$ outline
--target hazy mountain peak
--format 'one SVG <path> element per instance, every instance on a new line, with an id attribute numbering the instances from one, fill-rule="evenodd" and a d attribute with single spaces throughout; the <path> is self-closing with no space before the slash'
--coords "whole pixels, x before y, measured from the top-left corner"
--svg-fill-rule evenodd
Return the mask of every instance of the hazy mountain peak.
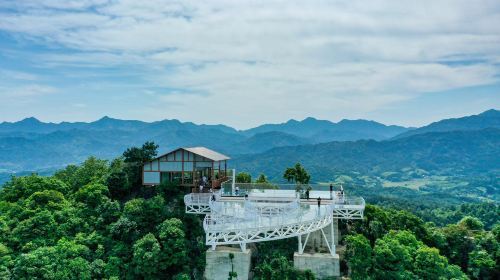
<path id="1" fill-rule="evenodd" d="M 108 116 L 103 116 L 103 117 L 95 121 L 95 123 L 100 122 L 106 122 L 119 121 L 123 121 L 123 120 L 112 118 Z"/>
<path id="2" fill-rule="evenodd" d="M 266 124 L 246 131 L 237 131 L 230 127 L 222 125 L 200 125 L 189 122 L 182 122 L 176 119 L 151 122 L 115 119 L 105 116 L 93 122 L 78 122 L 44 123 L 33 117 L 15 123 L 0 123 L 0 145 L 9 146 L 3 152 L 4 160 L 0 160 L 0 169 L 15 165 L 24 166 L 18 170 L 29 168 L 47 168 L 47 155 L 60 154 L 60 158 L 51 160 L 53 164 L 58 164 L 79 162 L 87 156 L 92 154 L 110 158 L 119 154 L 129 146 L 140 145 L 146 141 L 153 140 L 165 150 L 180 146 L 205 146 L 230 154 L 237 154 L 261 152 L 275 147 L 292 146 L 340 141 L 351 141 L 363 139 L 386 140 L 409 129 L 397 126 L 387 126 L 370 120 L 342 120 L 336 123 L 311 117 L 298 121 L 292 119 L 285 123 L 275 124 Z M 500 127 L 500 112 L 496 110 L 489 110 L 478 115 L 457 119 L 444 120 L 429 126 L 431 131 L 459 130 L 464 127 L 468 130 L 486 127 Z M 29 149 L 29 154 L 39 155 L 36 162 L 25 155 Z M 16 142 L 12 142 L 13 136 L 18 136 Z M 374 143 L 372 140 L 365 143 Z"/>
<path id="3" fill-rule="evenodd" d="M 396 136 L 395 138 L 400 138 L 420 134 L 431 132 L 441 132 L 461 130 L 478 130 L 488 128 L 500 128 L 500 111 L 494 109 L 490 109 L 479 114 L 456 118 L 445 119 L 440 121 L 434 122 L 426 126 L 421 127 L 401 134 Z"/>
<path id="4" fill-rule="evenodd" d="M 300 123 L 300 121 L 293 119 L 288 120 L 287 122 L 283 123 L 280 123 L 283 124 L 295 124 Z M 281 125 L 279 124 L 275 124 L 276 125 Z M 274 124 L 270 124 L 270 125 L 274 125 Z"/>
<path id="5" fill-rule="evenodd" d="M 320 120 L 313 117 L 309 117 L 299 121 L 291 119 L 285 123 L 277 124 L 265 124 L 242 132 L 249 136 L 261 133 L 275 131 L 282 132 L 302 138 L 308 139 L 314 143 L 333 141 L 335 140 L 342 141 L 348 140 L 371 139 L 380 140 L 390 138 L 408 130 L 407 128 L 398 126 L 389 126 L 370 120 L 348 120 L 344 119 L 337 124 L 328 120 Z"/>
<path id="6" fill-rule="evenodd" d="M 363 123 L 369 123 L 372 121 L 364 120 L 356 119 L 358 120 L 344 119 L 343 119 L 338 122 L 337 121 L 337 125 L 349 125 Z"/>
<path id="7" fill-rule="evenodd" d="M 308 117 L 304 119 L 303 118 L 302 122 L 315 122 L 319 120 L 313 117 Z"/>
<path id="8" fill-rule="evenodd" d="M 493 109 L 489 109 L 489 110 L 483 112 L 478 115 L 480 116 L 500 116 L 500 110 Z"/>
<path id="9" fill-rule="evenodd" d="M 34 117 L 28 117 L 24 119 L 18 122 L 18 123 L 27 124 L 41 124 L 42 122 L 36 118 Z"/>

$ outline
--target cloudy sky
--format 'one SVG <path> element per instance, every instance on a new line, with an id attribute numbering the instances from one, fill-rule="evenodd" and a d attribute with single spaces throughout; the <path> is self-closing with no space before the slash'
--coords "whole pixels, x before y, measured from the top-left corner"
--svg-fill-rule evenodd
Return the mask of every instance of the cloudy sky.
<path id="1" fill-rule="evenodd" d="M 248 128 L 262 123 L 279 122 L 311 116 L 331 120 L 366 118 L 390 124 L 418 126 L 443 118 L 474 114 L 492 108 L 500 108 L 500 4 L 499 0 L 485 1 L 290 1 L 190 1 L 84 0 L 80 1 L 32 0 L 0 0 L 0 121 L 15 121 L 32 115 L 44 121 L 91 121 L 106 115 L 124 119 L 158 120 L 174 118 L 199 123 L 222 123 L 241 128 Z"/>

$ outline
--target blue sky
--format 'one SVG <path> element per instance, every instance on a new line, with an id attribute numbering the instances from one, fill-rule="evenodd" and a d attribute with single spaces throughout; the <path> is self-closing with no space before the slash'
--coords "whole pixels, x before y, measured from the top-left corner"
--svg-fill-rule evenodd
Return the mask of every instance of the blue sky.
<path id="1" fill-rule="evenodd" d="M 366 118 L 392 124 L 419 126 L 439 119 L 474 114 L 492 108 L 500 109 L 500 2 L 496 1 L 163 1 L 102 0 L 60 1 L 49 0 L 24 1 L 0 0 L 0 121 L 15 121 L 32 115 L 44 121 L 91 121 L 106 115 L 117 118 L 146 120 L 177 119 L 199 123 L 224 123 L 241 129 L 267 123 L 312 117 L 331 120 Z"/>

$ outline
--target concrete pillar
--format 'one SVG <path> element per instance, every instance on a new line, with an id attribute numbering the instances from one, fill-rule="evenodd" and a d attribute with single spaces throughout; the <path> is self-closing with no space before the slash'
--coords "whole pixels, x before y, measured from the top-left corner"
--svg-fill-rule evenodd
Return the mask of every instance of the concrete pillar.
<path id="1" fill-rule="evenodd" d="M 298 254 L 297 251 L 294 255 L 294 267 L 300 270 L 306 270 L 308 269 L 312 271 L 318 279 L 322 279 L 340 276 L 340 263 L 338 254 L 333 255 L 333 256 L 329 253 L 308 253 Z"/>
<path id="2" fill-rule="evenodd" d="M 340 263 L 339 256 L 336 252 L 332 255 L 327 244 L 331 244 L 332 236 L 332 226 L 328 224 L 323 230 L 323 234 L 321 230 L 310 233 L 308 241 L 303 254 L 295 253 L 294 256 L 294 267 L 300 270 L 310 270 L 315 274 L 318 279 L 322 279 L 334 277 L 340 277 Z M 340 237 L 338 227 L 338 220 L 333 220 L 333 238 L 335 246 L 338 245 L 338 241 Z"/>
<path id="3" fill-rule="evenodd" d="M 314 232 L 310 233 L 309 239 L 305 248 L 305 251 L 312 252 L 328 252 L 329 250 L 325 240 L 321 231 L 319 230 Z M 334 244 L 337 245 L 340 237 L 340 233 L 338 229 L 338 219 L 333 220 L 334 238 Z M 323 227 L 323 231 L 331 245 L 331 227 L 330 225 L 324 228 Z"/>
<path id="4" fill-rule="evenodd" d="M 233 268 L 237 275 L 237 280 L 248 280 L 251 266 L 251 250 L 246 248 L 244 252 L 239 248 L 226 247 L 222 246 L 217 246 L 215 250 L 208 249 L 206 253 L 206 263 L 204 277 L 208 280 L 227 280 L 231 269 L 231 261 L 229 257 L 230 252 L 234 254 L 233 264 Z"/>

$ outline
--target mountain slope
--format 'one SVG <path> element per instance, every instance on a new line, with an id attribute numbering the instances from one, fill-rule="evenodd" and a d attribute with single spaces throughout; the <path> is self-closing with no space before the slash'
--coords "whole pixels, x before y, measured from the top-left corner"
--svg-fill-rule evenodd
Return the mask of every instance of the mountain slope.
<path id="1" fill-rule="evenodd" d="M 131 131 L 115 129 L 89 130 L 76 129 L 63 131 L 57 131 L 45 134 L 30 134 L 29 137 L 15 136 L 0 137 L 0 170 L 15 171 L 35 170 L 51 168 L 59 168 L 69 164 L 76 164 L 81 162 L 92 155 L 105 159 L 110 159 L 121 155 L 126 148 L 141 145 L 148 140 L 161 144 L 160 153 L 182 146 L 196 146 L 203 145 L 217 150 L 224 151 L 229 147 L 244 139 L 238 135 L 225 133 L 216 129 L 206 128 L 197 128 L 196 130 L 182 129 L 161 130 L 161 129 L 148 131 L 144 130 Z"/>
<path id="2" fill-rule="evenodd" d="M 345 141 L 367 139 L 381 140 L 390 138 L 394 136 L 409 130 L 409 128 L 398 126 L 388 126 L 374 121 L 362 120 L 343 120 L 337 123 L 325 120 L 320 120 L 313 118 L 307 118 L 301 121 L 289 120 L 288 122 L 279 124 L 266 124 L 242 132 L 246 135 L 254 135 L 258 133 L 262 133 L 274 131 L 282 132 L 304 138 L 309 138 L 311 143 L 316 143 L 332 141 Z"/>
<path id="3" fill-rule="evenodd" d="M 395 138 L 401 138 L 410 136 L 420 134 L 431 132 L 440 132 L 462 130 L 476 130 L 488 128 L 500 128 L 500 111 L 492 109 L 476 115 L 474 115 L 458 118 L 447 119 L 432 123 L 426 126 L 405 132 L 396 136 Z"/>
<path id="4" fill-rule="evenodd" d="M 216 129 L 228 133 L 237 133 L 236 129 L 223 125 L 199 125 L 189 122 L 181 122 L 175 119 L 158 121 L 149 123 L 135 120 L 125 120 L 115 119 L 106 116 L 93 122 L 72 122 L 50 123 L 44 123 L 33 117 L 24 119 L 18 122 L 4 122 L 0 123 L 0 134 L 15 132 L 36 133 L 49 133 L 57 131 L 64 131 L 77 129 L 80 130 L 92 130 L 90 131 L 102 130 L 144 131 L 147 132 L 156 131 L 160 129 L 175 130 L 190 130 L 199 128 L 208 129 Z"/>
<path id="5" fill-rule="evenodd" d="M 376 175 L 386 171 L 396 171 L 404 168 L 421 169 L 438 174 L 458 176 L 468 174 L 477 174 L 500 171 L 500 129 L 487 129 L 478 131 L 462 131 L 427 133 L 390 141 L 384 141 L 362 140 L 354 142 L 334 142 L 312 145 L 276 148 L 260 154 L 249 155 L 241 157 L 233 161 L 232 165 L 242 171 L 248 171 L 254 174 L 265 172 L 271 179 L 280 180 L 282 173 L 285 168 L 299 162 L 303 164 L 312 174 L 315 181 L 330 181 L 334 175 L 345 172 L 359 172 L 365 174 Z"/>
<path id="6" fill-rule="evenodd" d="M 344 120 L 338 123 L 310 118 L 300 121 L 291 120 L 284 124 L 269 124 L 245 131 L 239 131 L 224 125 L 199 125 L 189 122 L 181 122 L 177 120 L 164 120 L 151 123 L 131 120 L 121 120 L 105 117 L 94 122 L 87 123 L 81 122 L 73 123 L 65 122 L 57 124 L 41 122 L 34 118 L 30 118 L 14 123 L 0 123 L 0 172 L 14 172 L 60 168 L 68 164 L 81 162 L 91 154 L 102 158 L 109 159 L 119 156 L 128 147 L 140 145 L 146 141 L 154 141 L 160 145 L 160 153 L 182 146 L 204 146 L 217 150 L 234 158 L 240 155 L 260 153 L 278 147 L 285 147 L 283 151 L 292 153 L 287 159 L 294 161 L 308 161 L 307 156 L 314 159 L 317 150 L 326 155 L 318 155 L 321 162 L 310 161 L 312 165 L 320 165 L 335 161 L 334 165 L 343 164 L 342 168 L 357 170 L 364 166 L 364 160 L 369 165 L 377 166 L 381 164 L 370 156 L 375 156 L 383 159 L 392 160 L 387 158 L 397 147 L 391 147 L 388 151 L 375 153 L 369 146 L 385 147 L 389 145 L 384 142 L 364 141 L 340 143 L 336 142 L 323 145 L 310 146 L 314 144 L 330 142 L 334 139 L 344 141 L 364 139 L 386 139 L 409 129 L 396 126 L 387 126 L 376 122 L 363 120 Z M 481 114 L 481 123 L 485 125 L 497 124 L 498 111 L 493 110 Z M 294 153 L 295 149 L 310 149 L 306 147 L 314 147 L 312 151 L 306 151 L 303 160 Z M 356 161 L 344 161 L 344 157 L 349 158 L 349 153 L 360 158 Z M 467 122 L 477 124 L 466 127 L 478 127 L 477 120 Z M 487 116 L 494 121 L 487 122 L 483 119 Z M 429 147 L 416 145 L 423 151 Z M 255 161 L 250 155 L 248 164 Z M 257 168 L 262 163 L 256 161 L 254 164 Z M 459 128 L 458 124 L 446 126 Z M 396 157 L 404 157 L 404 151 Z M 238 161 L 244 166 L 248 165 L 244 162 Z M 276 159 L 279 163 L 281 154 Z M 274 168 L 271 163 L 268 168 Z M 430 140 L 424 137 L 425 142 Z M 453 143 L 454 139 L 448 139 Z"/>
<path id="7" fill-rule="evenodd" d="M 250 154 L 263 152 L 270 149 L 272 147 L 294 146 L 308 144 L 310 143 L 309 140 L 302 138 L 290 134 L 274 131 L 269 132 L 258 133 L 239 143 L 231 148 L 231 152 L 234 154 Z"/>
<path id="8" fill-rule="evenodd" d="M 44 123 L 32 117 L 18 122 L 0 122 L 0 171 L 13 172 L 57 168 L 73 163 L 79 163 L 89 156 L 93 155 L 108 159 L 118 156 L 128 147 L 140 145 L 146 141 L 154 141 L 160 145 L 160 153 L 182 146 L 205 146 L 232 156 L 249 153 L 259 153 L 275 147 L 291 146 L 331 141 L 331 139 L 351 140 L 366 139 L 383 139 L 393 136 L 396 131 L 406 130 L 404 128 L 387 126 L 374 122 L 360 120 L 354 121 L 343 121 L 337 124 L 331 122 L 309 118 L 300 122 L 292 120 L 285 125 L 267 125 L 248 131 L 240 131 L 224 125 L 202 125 L 176 120 L 164 120 L 149 123 L 135 120 L 122 120 L 106 117 L 90 123 L 80 122 Z"/>

